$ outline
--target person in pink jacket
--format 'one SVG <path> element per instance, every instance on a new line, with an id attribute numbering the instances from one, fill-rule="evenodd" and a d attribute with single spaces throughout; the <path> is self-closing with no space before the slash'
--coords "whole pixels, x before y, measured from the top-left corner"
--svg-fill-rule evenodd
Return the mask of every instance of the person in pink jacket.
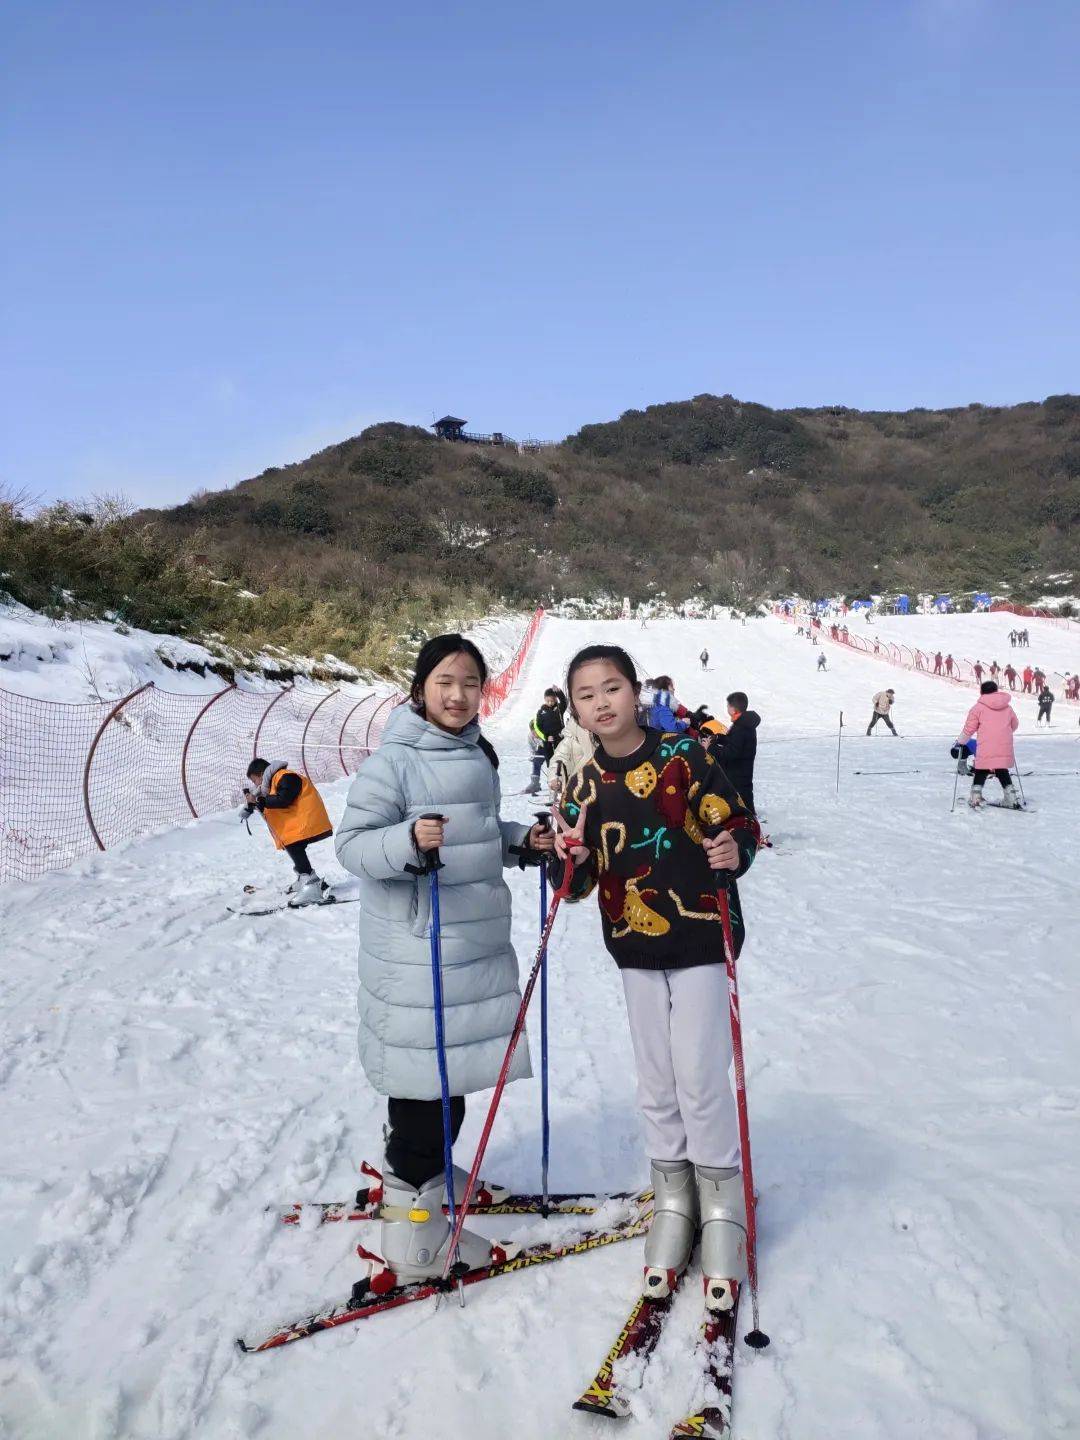
<path id="1" fill-rule="evenodd" d="M 980 698 L 968 713 L 963 729 L 955 747 L 962 746 L 974 736 L 977 740 L 975 767 L 969 803 L 974 809 L 984 805 L 983 787 L 990 772 L 994 772 L 1004 791 L 1003 805 L 1007 808 L 1022 808 L 1012 783 L 1011 769 L 1015 764 L 1013 733 L 1018 727 L 1018 717 L 1012 708 L 1010 695 L 1000 691 L 995 681 L 985 681 L 980 686 Z"/>

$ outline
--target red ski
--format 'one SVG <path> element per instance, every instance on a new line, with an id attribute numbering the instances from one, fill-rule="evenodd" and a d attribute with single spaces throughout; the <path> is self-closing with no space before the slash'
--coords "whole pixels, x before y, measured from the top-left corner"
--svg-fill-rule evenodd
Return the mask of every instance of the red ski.
<path id="1" fill-rule="evenodd" d="M 558 1246 L 540 1243 L 524 1248 L 511 1258 L 469 1271 L 448 1286 L 437 1280 L 396 1287 L 380 1294 L 374 1292 L 368 1279 L 358 1281 L 347 1299 L 329 1305 L 256 1338 L 239 1338 L 237 1344 L 244 1353 L 255 1353 L 277 1348 L 342 1325 L 350 1324 L 409 1303 L 433 1297 L 461 1285 L 468 1286 L 502 1275 L 513 1273 L 580 1254 L 646 1234 L 651 1220 L 651 1197 L 630 1219 L 618 1226 L 588 1231 L 571 1242 Z"/>

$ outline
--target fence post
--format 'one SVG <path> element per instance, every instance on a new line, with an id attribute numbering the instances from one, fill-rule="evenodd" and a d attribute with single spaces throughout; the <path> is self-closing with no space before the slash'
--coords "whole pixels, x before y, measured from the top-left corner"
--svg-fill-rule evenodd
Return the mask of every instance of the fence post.
<path id="1" fill-rule="evenodd" d="M 258 744 L 262 729 L 268 714 L 283 697 L 294 689 L 294 685 L 290 684 L 282 689 L 270 702 L 260 719 L 254 736 L 252 758 L 256 758 L 258 754 Z"/>
<path id="2" fill-rule="evenodd" d="M 348 724 L 356 710 L 369 701 L 373 697 L 369 694 L 356 703 L 347 713 L 339 731 L 339 739 L 338 743 L 339 759 L 344 775 L 348 775 L 349 772 L 345 762 L 343 753 L 344 735 Z"/>
<path id="3" fill-rule="evenodd" d="M 312 710 L 303 728 L 301 739 L 301 763 L 305 776 L 311 781 L 312 777 L 306 763 L 305 745 L 307 733 L 312 721 L 320 708 L 330 699 L 341 692 L 338 688 L 329 692 Z"/>
<path id="4" fill-rule="evenodd" d="M 153 686 L 153 682 L 147 682 L 121 699 L 109 712 L 101 724 L 91 743 L 84 766 L 83 783 L 84 808 L 87 822 L 93 838 L 99 849 L 104 851 L 105 847 L 94 821 L 91 808 L 89 787 L 91 766 L 98 746 L 108 725 L 120 712 L 129 701 Z"/>
<path id="5" fill-rule="evenodd" d="M 196 728 L 203 717 L 212 706 L 225 695 L 236 689 L 235 682 L 229 684 L 211 697 L 195 718 L 186 737 L 183 745 L 180 765 L 182 788 L 185 800 L 194 819 L 199 817 L 190 795 L 187 776 L 187 764 L 190 745 Z"/>
<path id="6" fill-rule="evenodd" d="M 375 721 L 382 710 L 389 704 L 392 709 L 397 700 L 397 691 L 386 697 L 386 699 L 377 706 L 370 719 L 365 734 L 365 739 L 363 748 L 369 752 L 371 748 L 369 743 L 371 736 L 371 732 Z"/>

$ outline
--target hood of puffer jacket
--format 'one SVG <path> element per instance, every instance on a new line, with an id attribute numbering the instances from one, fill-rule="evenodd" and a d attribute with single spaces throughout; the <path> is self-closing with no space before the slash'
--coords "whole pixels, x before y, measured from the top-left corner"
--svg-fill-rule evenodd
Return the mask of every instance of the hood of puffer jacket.
<path id="1" fill-rule="evenodd" d="M 1010 694 L 1000 691 L 980 695 L 976 703 L 983 705 L 992 710 L 998 711 L 1006 708 L 1011 704 Z"/>
<path id="2" fill-rule="evenodd" d="M 471 722 L 458 734 L 453 734 L 428 721 L 416 711 L 409 702 L 396 707 L 388 717 L 382 736 L 381 744 L 401 744 L 427 751 L 446 751 L 465 747 L 476 748 L 480 738 L 480 727 L 476 721 Z"/>
<path id="3" fill-rule="evenodd" d="M 761 722 L 761 718 L 759 714 L 751 710 L 741 712 L 738 718 L 733 724 L 738 723 L 746 726 L 751 729 L 757 729 Z"/>
<path id="4" fill-rule="evenodd" d="M 287 762 L 283 760 L 273 760 L 268 763 L 267 768 L 264 772 L 258 787 L 257 793 L 267 796 L 271 793 L 270 786 L 277 775 L 288 768 Z"/>

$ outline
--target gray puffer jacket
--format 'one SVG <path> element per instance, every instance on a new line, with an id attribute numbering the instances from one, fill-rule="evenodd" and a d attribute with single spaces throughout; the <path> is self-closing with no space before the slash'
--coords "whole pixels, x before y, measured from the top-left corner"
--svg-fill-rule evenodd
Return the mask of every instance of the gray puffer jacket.
<path id="1" fill-rule="evenodd" d="M 427 812 L 448 817 L 439 875 L 445 1029 L 451 1095 L 463 1095 L 494 1086 L 520 1003 L 517 960 L 511 944 L 511 897 L 501 869 L 516 862 L 508 847 L 524 843 L 528 826 L 501 821 L 498 773 L 478 743 L 481 731 L 475 722 L 458 735 L 442 731 L 405 703 L 391 713 L 379 748 L 362 764 L 350 788 L 346 810 L 335 839 L 340 864 L 361 879 L 359 935 L 359 1055 L 369 1082 L 381 1093 L 399 1098 L 433 1100 L 441 1095 L 436 1057 L 429 929 L 429 878 L 409 875 L 405 865 L 420 863 L 411 836 L 411 823 Z M 531 1074 L 525 1037 L 521 1037 L 509 1078 Z"/>

